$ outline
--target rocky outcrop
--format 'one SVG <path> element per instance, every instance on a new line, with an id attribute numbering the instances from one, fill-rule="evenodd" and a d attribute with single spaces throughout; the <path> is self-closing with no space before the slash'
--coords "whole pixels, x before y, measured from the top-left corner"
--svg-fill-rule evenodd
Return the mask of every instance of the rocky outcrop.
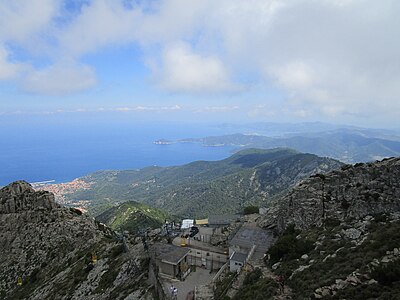
<path id="1" fill-rule="evenodd" d="M 0 190 L 0 214 L 17 213 L 22 211 L 35 210 L 40 210 L 44 209 L 49 210 L 60 207 L 54 200 L 54 195 L 48 192 L 44 191 L 40 191 L 36 192 L 31 186 L 31 185 L 24 181 L 17 181 L 7 186 Z"/>
<path id="2" fill-rule="evenodd" d="M 353 165 L 347 165 L 326 174 L 318 174 L 310 177 L 300 183 L 285 196 L 274 209 L 270 209 L 260 224 L 265 227 L 277 227 L 280 232 L 290 223 L 294 223 L 297 228 L 304 229 L 314 226 L 321 226 L 325 221 L 334 220 L 343 221 L 349 219 L 358 219 L 368 215 L 373 215 L 381 213 L 392 213 L 400 211 L 400 158 L 391 158 L 371 163 L 360 163 Z M 357 236 L 358 232 L 350 231 L 346 233 L 351 236 Z"/>
<path id="3" fill-rule="evenodd" d="M 18 181 L 0 189 L 0 299 L 120 299 L 119 294 L 123 292 L 125 296 L 139 289 L 138 280 L 142 279 L 143 270 L 141 264 L 144 255 L 142 245 L 130 245 L 130 250 L 125 254 L 122 244 L 116 237 L 112 230 L 90 217 L 75 209 L 63 207 L 55 202 L 53 194 L 43 191 L 34 191 L 30 185 L 23 181 Z"/>

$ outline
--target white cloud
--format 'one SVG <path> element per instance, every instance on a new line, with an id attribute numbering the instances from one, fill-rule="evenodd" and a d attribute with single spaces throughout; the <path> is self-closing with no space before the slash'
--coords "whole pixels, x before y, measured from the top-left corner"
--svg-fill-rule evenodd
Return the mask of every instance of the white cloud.
<path id="1" fill-rule="evenodd" d="M 40 70 L 32 70 L 26 75 L 21 83 L 21 87 L 26 91 L 33 93 L 52 95 L 64 95 L 88 89 L 96 84 L 96 79 L 95 74 L 91 67 L 71 62 L 61 62 Z"/>
<path id="2" fill-rule="evenodd" d="M 160 86 L 165 89 L 172 91 L 182 91 L 200 93 L 229 91 L 235 88 L 230 82 L 229 77 L 229 73 L 222 62 L 215 56 L 207 56 L 194 53 L 188 44 L 180 42 L 166 48 L 162 56 L 161 69 L 157 79 Z"/>
<path id="3" fill-rule="evenodd" d="M 23 90 L 34 93 L 54 95 L 61 95 L 81 91 L 94 85 L 96 81 L 94 72 L 91 67 L 82 65 L 73 61 L 61 61 L 58 59 L 59 53 L 52 44 L 56 38 L 54 35 L 55 18 L 59 17 L 61 13 L 61 0 L 24 0 L 20 1 L 6 0 L 0 3 L 0 80 L 15 79 L 17 83 Z M 35 68 L 32 59 L 28 59 L 24 62 L 14 60 L 10 60 L 10 53 L 6 49 L 7 44 L 17 45 L 23 49 L 28 53 L 32 54 L 34 58 L 40 57 L 48 59 L 55 60 L 53 64 L 43 69 Z"/>
<path id="4" fill-rule="evenodd" d="M 368 117 L 375 114 L 386 114 L 394 119 L 400 109 L 400 26 L 397 15 L 400 10 L 400 2 L 396 0 L 377 1 L 373 0 L 184 0 L 133 1 L 132 7 L 127 7 L 126 1 L 99 0 L 86 2 L 76 14 L 64 22 L 55 21 L 62 12 L 60 1 L 44 0 L 16 1 L 4 0 L 0 5 L 0 50 L 10 41 L 33 51 L 32 44 L 38 45 L 56 65 L 45 70 L 35 70 L 29 73 L 24 85 L 35 92 L 61 91 L 65 93 L 91 87 L 94 83 L 94 71 L 77 63 L 85 54 L 97 52 L 104 47 L 116 47 L 133 44 L 140 45 L 145 58 L 152 63 L 152 75 L 158 86 L 169 91 L 189 93 L 218 92 L 230 92 L 239 90 L 240 78 L 257 86 L 264 84 L 268 87 L 272 84 L 286 94 L 288 110 L 308 117 L 311 113 L 333 116 L 348 114 Z M 67 84 L 49 77 L 50 83 L 45 79 L 51 73 L 63 78 L 58 66 L 62 63 L 57 60 L 59 56 L 71 58 L 73 65 L 66 72 L 77 73 L 78 80 L 72 80 Z M 10 61 L 8 53 L 0 53 L 0 78 L 12 78 L 22 71 L 18 67 L 20 62 Z M 268 99 L 267 107 L 273 102 Z"/>
<path id="5" fill-rule="evenodd" d="M 7 50 L 5 48 L 1 47 L 1 43 L 0 45 L 0 80 L 6 80 L 13 79 L 17 77 L 20 71 L 24 69 L 24 65 L 19 63 L 14 63 L 9 61 L 9 54 Z"/>
<path id="6" fill-rule="evenodd" d="M 20 1 L 8 0 L 4 0 L 0 2 L 0 80 L 18 79 L 29 66 L 29 62 L 20 62 L 9 57 L 13 57 L 13 53 L 7 45 L 7 43 L 16 43 L 25 47 L 32 47 L 33 42 L 39 39 L 38 33 L 47 29 L 59 6 L 59 0 L 25 0 Z"/>
<path id="7" fill-rule="evenodd" d="M 62 51 L 68 55 L 78 57 L 87 53 L 94 52 L 104 47 L 115 45 L 126 44 L 133 41 L 132 37 L 136 27 L 137 17 L 140 12 L 136 10 L 127 10 L 121 1 L 96 0 L 82 6 L 80 14 L 76 16 L 66 26 L 59 29 L 59 41 Z"/>
<path id="8" fill-rule="evenodd" d="M 29 40 L 39 32 L 46 30 L 54 17 L 55 17 L 60 6 L 60 0 L 21 0 L 17 1 L 13 0 L 2 0 L 0 3 L 0 40 L 9 40 L 21 42 L 29 42 Z"/>
<path id="9" fill-rule="evenodd" d="M 276 80 L 278 84 L 288 89 L 307 89 L 311 87 L 316 81 L 317 76 L 310 66 L 309 66 L 303 62 L 290 62 L 285 64 L 276 66 L 275 68 L 271 68 L 267 70 L 267 74 L 271 76 Z"/>
<path id="10" fill-rule="evenodd" d="M 236 105 L 232 105 L 234 106 L 208 106 L 204 107 L 194 110 L 194 112 L 199 113 L 216 113 L 227 112 L 231 112 L 240 109 L 240 106 Z"/>

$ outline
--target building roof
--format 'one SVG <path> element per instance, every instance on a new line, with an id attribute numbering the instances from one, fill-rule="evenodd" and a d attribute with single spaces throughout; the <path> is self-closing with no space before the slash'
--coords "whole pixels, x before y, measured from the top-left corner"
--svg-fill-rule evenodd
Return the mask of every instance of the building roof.
<path id="1" fill-rule="evenodd" d="M 244 263 L 246 261 L 247 255 L 247 254 L 240 253 L 238 252 L 234 252 L 230 259 L 231 260 L 238 262 Z"/>
<path id="2" fill-rule="evenodd" d="M 232 246 L 238 246 L 247 249 L 251 249 L 253 245 L 256 245 L 258 249 L 263 250 L 267 250 L 273 241 L 274 240 L 273 233 L 255 226 L 249 226 L 243 225 L 239 230 L 232 239 L 229 244 Z"/>
<path id="3" fill-rule="evenodd" d="M 179 264 L 180 261 L 186 257 L 190 250 L 191 249 L 179 247 L 174 245 L 161 243 L 157 243 L 155 244 L 154 245 L 155 255 L 156 259 L 160 260 L 163 262 L 175 265 Z"/>
<path id="4" fill-rule="evenodd" d="M 193 226 L 194 224 L 194 220 L 192 219 L 186 219 L 182 220 L 181 230 L 182 229 L 187 229 Z"/>
<path id="5" fill-rule="evenodd" d="M 227 225 L 235 221 L 240 217 L 237 215 L 229 214 L 231 215 L 210 215 L 208 219 L 209 226 L 210 225 Z"/>

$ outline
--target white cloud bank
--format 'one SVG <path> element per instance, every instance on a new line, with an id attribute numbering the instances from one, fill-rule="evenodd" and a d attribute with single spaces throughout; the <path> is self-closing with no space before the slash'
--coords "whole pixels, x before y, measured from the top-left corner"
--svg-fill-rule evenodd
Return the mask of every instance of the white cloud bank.
<path id="1" fill-rule="evenodd" d="M 396 0 L 280 0 L 168 0 L 135 2 L 103 0 L 85 2 L 66 22 L 56 22 L 63 12 L 62 1 L 36 0 L 18 2 L 9 0 L 0 3 L 0 49 L 6 49 L 5 44 L 11 41 L 27 48 L 34 42 L 41 41 L 55 65 L 27 74 L 23 86 L 30 91 L 60 94 L 91 87 L 95 82 L 94 70 L 79 63 L 81 57 L 89 53 L 94 53 L 105 47 L 113 47 L 132 44 L 140 45 L 147 60 L 152 62 L 151 69 L 157 86 L 168 91 L 188 93 L 242 91 L 243 82 L 238 79 L 247 74 L 257 84 L 274 85 L 285 93 L 289 107 L 300 115 L 323 114 L 331 116 L 347 114 L 367 117 L 376 114 L 386 114 L 394 118 L 400 110 L 400 42 L 400 2 Z M 14 78 L 19 71 L 18 63 L 9 60 L 9 53 L 0 53 L 0 76 L 4 79 Z M 72 61 L 72 69 L 66 68 L 65 73 L 58 68 L 60 55 Z M 78 80 L 64 80 L 73 74 Z"/>
<path id="2" fill-rule="evenodd" d="M 26 91 L 33 93 L 52 95 L 58 96 L 82 91 L 94 86 L 96 83 L 96 79 L 95 74 L 91 67 L 84 65 L 75 64 L 74 62 L 60 62 L 44 69 L 30 71 L 26 74 L 21 82 L 22 88 Z"/>

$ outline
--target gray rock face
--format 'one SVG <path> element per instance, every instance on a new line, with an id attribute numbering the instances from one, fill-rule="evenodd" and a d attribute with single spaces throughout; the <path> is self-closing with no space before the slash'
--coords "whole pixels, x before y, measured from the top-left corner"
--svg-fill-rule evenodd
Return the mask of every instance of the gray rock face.
<path id="1" fill-rule="evenodd" d="M 361 236 L 362 232 L 360 230 L 353 228 L 348 228 L 350 229 L 343 230 L 343 233 L 347 238 L 352 239 L 357 239 Z"/>
<path id="2" fill-rule="evenodd" d="M 44 209 L 49 210 L 60 207 L 54 200 L 54 195 L 48 192 L 44 191 L 34 191 L 30 184 L 24 181 L 17 181 L 5 187 L 0 190 L 0 214 L 4 214 L 17 213 L 22 211 L 33 210 L 39 210 Z"/>
<path id="3" fill-rule="evenodd" d="M 343 221 L 349 219 L 357 219 L 379 213 L 391 213 L 400 211 L 400 158 L 391 158 L 376 162 L 364 164 L 346 165 L 340 169 L 324 174 L 317 174 L 301 182 L 284 197 L 280 201 L 277 207 L 269 211 L 261 224 L 265 227 L 274 224 L 281 232 L 288 224 L 293 223 L 300 229 L 305 229 L 315 225 L 320 227 L 326 219 L 332 219 Z"/>
<path id="4" fill-rule="evenodd" d="M 132 291 L 138 288 L 134 286 L 138 273 L 133 273 L 114 285 L 112 281 L 100 291 L 101 293 L 94 296 L 94 291 L 101 280 L 103 273 L 110 271 L 117 273 L 130 263 L 130 258 L 137 258 L 133 255 L 119 260 L 118 270 L 110 270 L 111 266 L 115 265 L 109 255 L 119 245 L 115 238 L 114 233 L 107 227 L 99 228 L 99 224 L 90 217 L 75 209 L 70 209 L 55 203 L 53 194 L 42 191 L 35 192 L 29 184 L 23 181 L 17 181 L 5 187 L 0 190 L 0 299 L 110 299 L 110 292 L 115 288 L 127 288 Z M 98 253 L 98 263 L 93 267 L 88 266 L 92 253 Z M 17 285 L 18 277 L 22 281 L 22 285 Z"/>

